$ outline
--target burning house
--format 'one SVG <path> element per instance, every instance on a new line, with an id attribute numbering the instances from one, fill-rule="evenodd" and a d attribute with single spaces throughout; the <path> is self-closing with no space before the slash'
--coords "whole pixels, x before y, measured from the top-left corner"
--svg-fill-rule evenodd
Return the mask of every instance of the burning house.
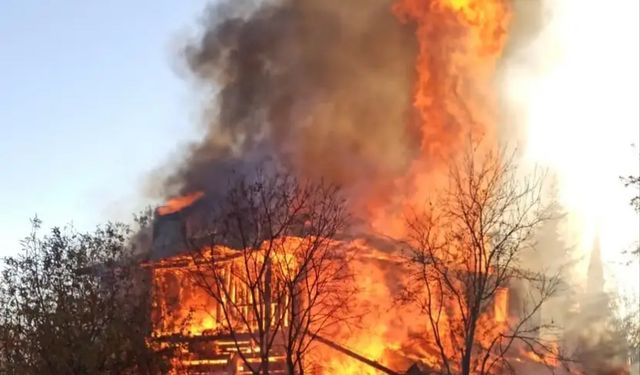
<path id="1" fill-rule="evenodd" d="M 159 348 L 172 348 L 175 352 L 174 366 L 188 374 L 245 373 L 257 372 L 263 359 L 260 353 L 268 351 L 269 373 L 288 373 L 286 361 L 287 332 L 296 319 L 296 313 L 291 309 L 293 290 L 286 287 L 287 275 L 278 274 L 292 265 L 283 254 L 293 254 L 305 240 L 297 237 L 282 237 L 261 245 L 275 248 L 270 254 L 256 248 L 242 250 L 223 243 L 210 244 L 199 240 L 196 245 L 186 237 L 198 233 L 185 229 L 202 219 L 197 199 L 182 201 L 172 209 L 173 201 L 160 208 L 154 226 L 154 238 L 151 260 L 148 264 L 153 274 L 153 343 Z M 349 324 L 306 333 L 314 337 L 305 365 L 310 373 L 345 373 L 430 374 L 437 358 L 436 350 L 420 338 L 426 333 L 417 322 L 422 321 L 417 312 L 406 306 L 395 306 L 394 295 L 401 292 L 406 272 L 399 251 L 402 245 L 396 241 L 368 236 L 348 236 L 336 232 L 334 238 L 329 238 L 332 247 L 349 255 L 350 282 L 357 284 L 348 298 L 355 303 L 349 305 L 361 320 L 357 326 L 349 328 L 348 333 L 342 330 Z M 522 311 L 523 301 L 518 300 L 522 286 L 514 283 L 514 290 L 500 289 L 485 315 L 500 326 L 513 320 Z M 261 338 L 265 329 L 270 330 L 273 339 L 265 349 Z M 256 269 L 265 269 L 263 276 L 249 275 Z M 253 287 L 251 281 L 259 282 L 258 278 L 264 282 L 263 287 Z"/>
<path id="2" fill-rule="evenodd" d="M 187 229 L 192 221 L 200 220 L 198 203 L 189 206 L 180 204 L 175 210 L 168 208 L 172 203 L 160 208 L 154 227 L 154 238 L 151 260 L 148 264 L 153 274 L 154 325 L 153 342 L 160 348 L 172 347 L 177 350 L 175 365 L 188 373 L 251 373 L 258 370 L 264 349 L 259 337 L 266 328 L 272 330 L 273 340 L 269 345 L 269 373 L 286 373 L 286 337 L 291 325 L 296 325 L 296 313 L 291 308 L 294 292 L 283 284 L 288 276 L 279 274 L 289 267 L 298 267 L 288 257 L 304 246 L 305 239 L 296 237 L 283 237 L 259 246 L 282 247 L 282 251 L 274 250 L 269 253 L 256 249 L 243 250 L 220 243 L 210 245 L 198 240 L 197 250 L 187 238 L 194 233 Z M 351 265 L 366 263 L 371 267 L 375 264 L 377 270 L 399 268 L 399 259 L 395 259 L 387 253 L 369 248 L 361 242 L 338 238 L 330 238 L 332 248 L 354 251 L 359 246 L 357 259 L 350 259 Z M 359 363 L 371 372 L 376 370 L 394 374 L 394 371 L 377 362 L 380 358 L 369 358 L 345 347 L 334 337 L 328 339 L 321 336 L 319 331 L 309 331 L 316 343 L 325 347 L 322 355 L 344 356 Z M 326 373 L 321 362 L 330 361 L 325 357 L 310 366 L 318 373 Z M 264 276 L 250 275 L 256 268 L 265 270 Z M 264 287 L 253 288 L 251 280 L 259 283 L 259 279 L 264 282 Z M 385 284 L 367 286 L 375 288 L 386 288 Z M 349 298 L 364 299 L 370 296 L 354 296 Z M 390 246 L 378 241 L 378 247 Z M 301 306 L 297 311 L 304 311 L 307 306 Z M 302 304 L 307 305 L 309 301 L 301 299 Z M 367 331 L 372 331 L 372 327 L 365 327 Z"/>
<path id="3" fill-rule="evenodd" d="M 267 366 L 271 373 L 311 373 L 326 374 L 427 373 L 455 362 L 448 372 L 494 374 L 493 365 L 511 360 L 552 366 L 545 356 L 556 353 L 553 345 L 540 345 L 546 352 L 528 353 L 526 347 L 539 343 L 539 303 L 530 312 L 525 310 L 527 290 L 526 274 L 511 266 L 521 242 L 528 240 L 536 221 L 527 216 L 536 210 L 513 206 L 521 198 L 540 191 L 537 185 L 521 193 L 514 184 L 506 183 L 500 193 L 482 200 L 495 206 L 477 208 L 477 202 L 450 202 L 449 207 L 464 207 L 466 215 L 454 215 L 434 225 L 451 244 L 447 252 L 424 254 L 442 250 L 425 231 L 410 246 L 423 247 L 421 256 L 400 256 L 407 243 L 393 239 L 406 238 L 410 229 L 406 219 L 424 204 L 424 199 L 447 186 L 451 160 L 460 158 L 467 136 L 481 136 L 486 149 L 493 150 L 498 138 L 498 99 L 494 85 L 496 70 L 506 44 L 512 9 L 507 0 L 476 1 L 472 0 L 307 0 L 274 2 L 230 2 L 211 8 L 204 20 L 203 34 L 185 48 L 187 68 L 202 85 L 214 88 L 214 98 L 204 111 L 206 134 L 190 148 L 183 163 L 165 179 L 165 197 L 175 197 L 157 211 L 150 267 L 154 276 L 154 330 L 152 339 L 158 346 L 176 348 L 176 363 L 191 373 L 266 373 L 255 366 Z M 267 161 L 303 181 L 324 181 L 341 188 L 346 208 L 329 199 L 328 191 L 311 191 L 285 184 L 242 186 L 223 211 L 223 224 L 210 228 L 208 203 L 229 202 L 226 181 L 256 172 Z M 471 162 L 468 178 L 496 178 L 457 185 L 477 189 L 451 195 L 460 199 L 495 192 L 496 182 L 514 171 L 498 157 L 481 174 Z M 359 230 L 342 228 L 339 218 L 343 207 L 353 214 Z M 490 218 L 491 234 L 477 223 Z M 261 171 L 268 181 L 274 170 Z M 406 269 L 407 258 L 418 268 Z M 524 340 L 522 348 L 512 343 Z"/>
<path id="4" fill-rule="evenodd" d="M 161 346 L 174 346 L 178 351 L 176 358 L 176 367 L 184 370 L 189 373 L 252 373 L 243 368 L 238 352 L 243 354 L 249 363 L 259 366 L 260 352 L 253 332 L 258 332 L 258 320 L 251 310 L 257 304 L 249 299 L 251 295 L 242 282 L 238 282 L 236 275 L 241 268 L 239 251 L 221 247 L 215 251 L 220 260 L 217 265 L 229 291 L 229 303 L 243 311 L 237 316 L 225 317 L 225 313 L 234 314 L 234 312 L 225 312 L 225 306 L 207 293 L 191 279 L 190 274 L 199 271 L 190 255 L 176 256 L 160 260 L 153 264 L 154 284 L 154 336 Z M 270 351 L 270 371 L 275 374 L 285 373 L 284 362 L 285 358 L 281 343 L 274 342 L 274 349 Z M 268 304 L 261 300 L 258 305 L 262 309 L 273 309 L 276 316 L 283 307 L 280 303 Z M 244 318 L 249 320 L 245 324 L 233 322 Z M 288 323 L 286 317 L 280 323 L 285 327 Z M 278 329 L 272 321 L 271 329 Z"/>

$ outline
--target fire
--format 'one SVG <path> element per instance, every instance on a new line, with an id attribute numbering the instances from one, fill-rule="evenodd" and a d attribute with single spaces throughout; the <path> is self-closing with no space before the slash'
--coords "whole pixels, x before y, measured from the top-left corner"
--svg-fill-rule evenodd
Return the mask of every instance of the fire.
<path id="1" fill-rule="evenodd" d="M 394 343 L 393 328 L 389 325 L 395 319 L 389 311 L 393 298 L 386 282 L 384 271 L 375 264 L 381 260 L 388 265 L 394 264 L 385 260 L 385 254 L 362 243 L 358 241 L 349 244 L 357 253 L 367 254 L 352 261 L 351 268 L 356 271 L 355 282 L 359 287 L 356 308 L 362 316 L 350 329 L 340 335 L 342 344 L 363 356 L 382 364 L 387 364 L 386 351 L 398 349 Z M 325 365 L 325 373 L 375 375 L 380 373 L 370 366 L 345 355 L 337 355 L 327 352 L 330 358 Z"/>
<path id="2" fill-rule="evenodd" d="M 345 355 L 331 355 L 328 359 L 327 363 L 323 366 L 325 373 L 342 374 L 347 374 L 376 375 L 380 373 L 370 366 L 364 363 L 358 361 Z M 365 341 L 365 337 L 358 337 L 357 340 L 352 340 L 350 347 L 354 347 L 359 354 L 365 357 L 377 360 L 383 357 L 386 345 L 381 339 L 379 330 L 385 328 L 374 327 L 371 333 L 371 337 Z"/>
<path id="3" fill-rule="evenodd" d="M 403 210 L 419 207 L 427 194 L 442 183 L 447 161 L 460 149 L 467 135 L 481 135 L 489 146 L 496 140 L 497 116 L 496 94 L 492 86 L 496 68 L 505 44 L 511 16 L 508 0 L 397 0 L 392 10 L 400 22 L 415 24 L 419 50 L 415 67 L 416 73 L 413 106 L 418 115 L 421 134 L 421 153 L 414 162 L 407 176 L 396 182 L 398 186 L 408 186 L 407 196 L 393 208 L 394 215 L 375 214 L 368 218 L 379 232 L 391 235 L 402 233 L 403 225 L 398 219 Z M 379 250 L 360 239 L 339 243 L 356 254 L 349 266 L 354 272 L 358 293 L 355 297 L 358 322 L 348 328 L 338 328 L 330 338 L 345 348 L 380 365 L 403 371 L 416 361 L 436 366 L 439 360 L 425 318 L 412 311 L 398 311 L 393 303 L 398 290 L 403 274 L 397 252 Z M 157 338 L 179 335 L 198 337 L 223 333 L 224 328 L 219 318 L 219 306 L 190 282 L 183 271 L 194 265 L 189 257 L 177 256 L 154 265 L 156 309 L 161 312 L 154 333 Z M 341 374 L 375 374 L 380 373 L 370 365 L 317 343 L 310 359 L 314 373 Z M 483 346 L 487 339 L 507 328 L 510 318 L 508 289 L 499 289 L 487 315 L 480 319 L 476 338 Z M 282 239 L 282 251 L 273 253 L 274 262 L 292 270 L 297 265 L 291 250 L 307 239 L 288 237 Z M 180 211 L 203 197 L 203 193 L 198 192 L 172 199 L 156 211 L 162 216 Z M 449 332 L 458 317 L 445 306 L 439 329 Z M 541 358 L 527 352 L 520 357 L 537 363 Z M 244 298 L 242 292 L 233 287 L 230 298 Z M 227 256 L 236 250 L 220 247 L 220 256 Z M 445 351 L 455 357 L 455 348 L 445 343 Z M 189 359 L 186 364 L 209 363 L 202 359 Z M 229 271 L 229 286 L 238 274 Z M 261 350 L 248 341 L 252 353 Z M 448 304 L 446 296 L 441 303 Z"/>
<path id="4" fill-rule="evenodd" d="M 398 0 L 391 9 L 401 22 L 415 24 L 419 50 L 415 68 L 416 78 L 413 105 L 419 116 L 419 126 L 421 133 L 421 154 L 415 159 L 408 175 L 395 183 L 400 187 L 409 186 L 407 196 L 399 206 L 401 211 L 407 212 L 424 204 L 425 197 L 445 182 L 443 177 L 448 170 L 447 163 L 462 147 L 467 136 L 483 137 L 484 145 L 491 147 L 496 139 L 497 117 L 497 97 L 493 84 L 497 64 L 504 48 L 511 16 L 508 0 Z M 379 208 L 373 206 L 372 211 L 377 213 L 372 219 L 377 230 L 388 235 L 400 235 L 403 231 L 401 220 L 395 216 L 389 217 L 388 210 L 381 214 Z"/>
<path id="5" fill-rule="evenodd" d="M 517 357 L 514 362 L 533 364 L 542 365 L 548 368 L 560 368 L 561 364 L 559 362 L 558 358 L 560 355 L 559 348 L 555 342 L 549 342 L 545 352 L 539 351 L 535 352 L 521 348 L 517 353 Z M 567 371 L 571 374 L 579 375 L 578 371 Z"/>
<path id="6" fill-rule="evenodd" d="M 354 255 L 349 265 L 353 272 L 358 289 L 353 307 L 356 319 L 343 327 L 339 327 L 326 337 L 332 342 L 358 355 L 395 372 L 405 371 L 416 361 L 436 367 L 439 361 L 423 317 L 406 306 L 399 307 L 393 300 L 399 286 L 389 282 L 389 276 L 402 278 L 403 272 L 401 262 L 393 250 L 382 251 L 360 239 L 348 241 L 335 241 L 335 245 Z M 175 366 L 189 368 L 200 366 L 222 366 L 228 363 L 217 358 L 221 355 L 232 355 L 235 349 L 233 341 L 224 337 L 226 330 L 220 316 L 220 307 L 188 277 L 194 266 L 194 260 L 188 255 L 179 255 L 152 263 L 154 278 L 154 309 L 156 313 L 154 332 L 154 338 L 166 343 L 175 338 L 183 337 L 187 340 L 216 340 L 216 345 L 203 357 L 193 357 L 188 350 L 184 354 L 185 358 L 176 361 Z M 340 352 L 317 341 L 307 359 L 311 374 L 375 375 L 381 373 L 369 364 Z M 479 342 L 484 343 L 484 337 L 489 338 L 504 330 L 509 321 L 510 313 L 508 307 L 509 293 L 507 289 L 501 289 L 497 293 L 491 313 L 482 317 L 478 331 Z M 273 253 L 274 263 L 295 267 L 295 258 L 290 254 L 306 239 L 294 237 L 286 237 L 276 241 L 276 247 L 283 250 Z M 551 356 L 541 357 L 522 348 L 516 359 L 520 362 L 554 366 L 558 365 Z M 234 277 L 242 277 L 238 270 L 225 282 L 236 286 L 229 289 L 233 291 L 229 298 L 242 298 L 241 284 L 234 283 Z M 212 250 L 221 259 L 236 255 L 237 260 L 238 251 L 222 246 L 218 246 Z M 241 339 L 245 353 L 259 354 L 260 350 L 250 339 Z M 440 323 L 440 330 L 451 330 L 446 316 Z M 275 363 L 283 358 L 277 356 L 269 359 Z M 454 355 L 452 347 L 446 347 Z"/>
<path id="7" fill-rule="evenodd" d="M 494 312 L 494 318 L 496 322 L 502 323 L 506 321 L 508 316 L 508 291 L 506 288 L 502 288 L 497 290 L 495 298 L 496 298 Z"/>
<path id="8" fill-rule="evenodd" d="M 372 247 L 359 240 L 345 242 L 336 241 L 336 245 L 357 255 L 349 265 L 354 273 L 356 284 L 360 287 L 354 298 L 354 320 L 344 327 L 337 327 L 329 337 L 339 345 L 383 366 L 390 366 L 392 358 L 401 356 L 399 339 L 405 334 L 393 325 L 403 326 L 401 314 L 393 308 L 393 298 L 391 289 L 385 280 L 388 267 L 397 267 L 388 254 Z M 154 277 L 154 309 L 155 313 L 153 338 L 162 342 L 170 342 L 171 338 L 193 339 L 223 337 L 225 330 L 224 323 L 221 319 L 218 303 L 200 289 L 188 275 L 194 268 L 194 259 L 188 255 L 178 255 L 150 264 Z M 317 342 L 310 354 L 308 366 L 318 374 L 334 373 L 345 374 L 378 374 L 371 366 Z M 273 253 L 274 270 L 295 268 L 295 257 L 291 254 L 307 239 L 294 237 L 286 237 L 276 241 L 276 247 L 283 250 Z M 207 251 L 215 252 L 218 258 L 229 258 L 231 263 L 220 263 L 220 267 L 233 267 L 233 263 L 239 261 L 238 251 L 221 245 Z M 243 278 L 241 269 L 236 269 L 226 282 L 236 286 L 229 289 L 234 291 L 228 298 L 238 298 L 242 295 L 241 284 L 233 282 L 236 277 Z M 217 365 L 208 359 L 188 357 L 177 362 L 180 366 Z M 260 353 L 258 349 L 249 339 L 246 343 L 248 352 Z M 229 342 L 227 351 L 233 352 L 233 342 Z M 409 362 L 400 362 L 402 367 L 409 367 Z M 220 339 L 215 339 L 220 347 Z"/>
<path id="9" fill-rule="evenodd" d="M 162 206 L 158 207 L 156 212 L 160 215 L 166 215 L 181 211 L 185 208 L 190 206 L 204 196 L 204 192 L 195 192 L 182 196 L 175 197 L 169 200 Z"/>
<path id="10" fill-rule="evenodd" d="M 190 274 L 198 269 L 196 263 L 202 261 L 187 254 L 164 259 L 153 265 L 154 281 L 155 308 L 158 316 L 155 320 L 156 324 L 153 334 L 157 336 L 178 335 L 197 335 L 210 334 L 224 329 L 222 314 L 219 304 L 194 281 Z M 215 267 L 226 267 L 225 276 L 228 280 L 229 286 L 229 295 L 224 297 L 234 300 L 245 298 L 241 280 L 234 281 L 234 277 L 242 277 L 240 251 L 224 246 L 216 246 L 202 250 L 206 259 L 219 259 L 220 264 Z M 305 239 L 290 237 L 284 237 L 271 244 L 274 248 L 271 257 L 274 264 L 274 273 L 283 273 L 292 272 L 296 267 L 295 251 Z"/>
<path id="11" fill-rule="evenodd" d="M 416 66 L 417 78 L 413 104 L 420 114 L 422 134 L 422 156 L 419 164 L 446 158 L 458 149 L 463 138 L 472 132 L 494 138 L 496 122 L 496 99 L 492 84 L 496 67 L 505 43 L 510 16 L 508 5 L 504 0 L 445 0 L 428 2 L 420 0 L 399 0 L 393 10 L 403 22 L 417 22 L 416 36 L 419 42 L 419 53 Z"/>

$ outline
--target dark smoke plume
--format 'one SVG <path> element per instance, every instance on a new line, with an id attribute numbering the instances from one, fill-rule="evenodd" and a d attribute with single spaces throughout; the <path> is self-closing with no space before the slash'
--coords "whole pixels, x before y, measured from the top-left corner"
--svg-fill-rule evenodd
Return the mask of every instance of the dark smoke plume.
<path id="1" fill-rule="evenodd" d="M 165 186 L 167 194 L 203 191 L 215 197 L 232 172 L 244 173 L 267 161 L 286 168 L 303 178 L 322 178 L 360 195 L 369 193 L 368 198 L 383 196 L 385 187 L 394 177 L 401 175 L 419 146 L 419 139 L 410 127 L 412 86 L 415 72 L 416 43 L 413 31 L 400 24 L 391 13 L 391 0 L 316 0 L 262 1 L 257 4 L 247 1 L 229 0 L 207 9 L 201 38 L 184 49 L 187 67 L 196 80 L 214 92 L 204 112 L 207 131 L 203 140 L 192 147 L 180 168 L 167 179 Z"/>

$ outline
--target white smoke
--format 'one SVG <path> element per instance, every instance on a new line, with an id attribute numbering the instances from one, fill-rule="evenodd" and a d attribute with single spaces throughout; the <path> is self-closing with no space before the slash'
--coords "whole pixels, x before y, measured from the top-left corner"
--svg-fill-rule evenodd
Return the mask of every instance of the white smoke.
<path id="1" fill-rule="evenodd" d="M 623 252 L 637 246 L 640 225 L 638 216 L 628 203 L 634 192 L 620 183 L 619 176 L 639 175 L 640 117 L 638 107 L 640 100 L 640 2 L 633 0 L 598 1 L 594 0 L 546 0 L 532 12 L 531 0 L 516 1 L 515 23 L 529 27 L 528 39 L 511 50 L 502 68 L 501 81 L 508 109 L 503 126 L 510 138 L 517 136 L 525 146 L 525 154 L 528 161 L 547 167 L 556 176 L 558 199 L 567 216 L 559 234 L 580 261 L 573 269 L 573 283 L 585 289 L 588 263 L 595 237 L 599 237 L 605 276 L 605 290 L 612 296 L 621 296 L 637 300 L 640 289 L 640 271 L 636 259 Z M 591 338 L 597 341 L 594 332 L 590 332 Z M 588 326 L 583 324 L 581 330 L 586 331 Z M 608 319 L 613 315 L 607 309 Z M 576 318 L 577 322 L 587 323 Z"/>
<path id="2" fill-rule="evenodd" d="M 628 258 L 622 253 L 638 241 L 638 218 L 628 203 L 633 192 L 623 186 L 618 177 L 639 173 L 638 147 L 640 118 L 638 113 L 639 93 L 639 2 L 634 0 L 619 0 L 607 2 L 590 0 L 544 0 L 543 28 L 525 47 L 518 50 L 505 66 L 503 76 L 504 88 L 512 108 L 517 108 L 520 132 L 526 140 L 526 154 L 529 159 L 549 168 L 557 175 L 559 199 L 567 213 L 569 227 L 566 235 L 569 243 L 574 244 L 584 260 L 582 267 L 586 271 L 586 263 L 596 232 L 600 235 L 608 287 L 622 289 L 624 293 L 637 295 L 639 288 L 637 267 L 622 266 Z"/>

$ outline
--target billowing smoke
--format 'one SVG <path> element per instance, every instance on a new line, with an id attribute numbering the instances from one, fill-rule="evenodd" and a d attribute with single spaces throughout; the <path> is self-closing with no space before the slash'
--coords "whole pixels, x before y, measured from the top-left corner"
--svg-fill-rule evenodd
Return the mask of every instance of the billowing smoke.
<path id="1" fill-rule="evenodd" d="M 410 127 L 412 83 L 415 75 L 416 42 L 413 31 L 404 26 L 392 15 L 390 0 L 293 0 L 252 2 L 231 0 L 207 8 L 201 37 L 183 50 L 188 69 L 200 84 L 211 89 L 211 97 L 203 113 L 207 131 L 203 139 L 191 148 L 183 164 L 165 181 L 168 194 L 205 191 L 209 197 L 215 196 L 232 173 L 245 173 L 266 162 L 285 167 L 304 178 L 321 178 L 368 197 L 384 195 L 385 182 L 404 172 L 420 143 Z"/>
<path id="2" fill-rule="evenodd" d="M 500 21 L 483 28 L 473 16 L 462 22 L 452 9 L 432 10 L 425 0 L 398 1 L 406 19 L 421 25 L 403 23 L 392 13 L 392 0 L 224 0 L 208 8 L 203 19 L 201 35 L 185 47 L 183 58 L 189 73 L 210 95 L 203 110 L 205 136 L 191 147 L 181 165 L 165 179 L 164 187 L 166 196 L 202 191 L 211 199 L 217 198 L 234 174 L 249 174 L 266 162 L 273 166 L 283 167 L 303 178 L 322 178 L 343 187 L 357 210 L 369 202 L 385 200 L 398 191 L 393 182 L 410 174 L 423 175 L 432 155 L 445 149 L 458 147 L 468 121 L 466 111 L 479 112 L 483 125 L 494 126 L 495 114 L 483 114 L 493 102 L 484 95 L 494 90 L 494 56 L 501 59 L 501 83 L 511 86 L 503 94 L 518 96 L 509 101 L 501 97 L 501 119 L 497 133 L 498 140 L 526 139 L 529 100 L 518 78 L 538 75 L 548 59 L 541 46 L 540 36 L 548 20 L 544 1 L 516 0 L 510 2 L 512 14 L 505 51 L 501 49 L 507 32 Z M 585 337 L 594 337 L 605 326 L 604 322 L 591 326 L 584 325 L 585 320 L 568 310 L 569 293 L 543 309 L 543 318 L 563 324 L 571 320 L 579 323 L 580 336 L 567 327 L 566 339 L 574 345 L 592 345 L 597 353 L 608 344 L 604 341 L 586 342 Z M 564 222 L 557 220 L 544 227 L 539 239 L 541 251 L 524 260 L 535 270 L 548 269 L 550 258 L 558 265 L 565 265 L 567 245 L 563 238 Z M 412 96 L 417 90 L 424 101 L 415 109 Z M 416 184 L 423 188 L 432 181 L 415 177 Z M 554 145 L 555 136 L 544 137 L 544 143 Z M 507 19 L 495 11 L 496 21 Z M 583 302 L 582 311 L 591 307 Z M 593 362 L 592 369 L 602 365 Z"/>

